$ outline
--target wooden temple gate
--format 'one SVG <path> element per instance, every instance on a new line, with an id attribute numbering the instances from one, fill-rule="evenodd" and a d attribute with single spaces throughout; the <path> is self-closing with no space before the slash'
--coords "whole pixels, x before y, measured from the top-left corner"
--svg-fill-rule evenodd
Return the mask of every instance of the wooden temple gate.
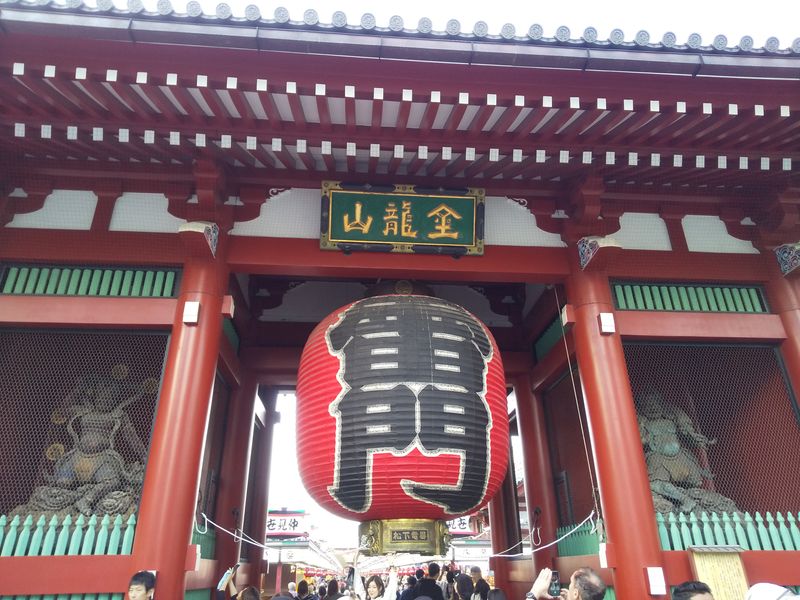
<path id="1" fill-rule="evenodd" d="M 553 430 L 548 427 L 544 395 L 573 364 L 578 366 L 606 539 L 604 578 L 624 600 L 651 596 L 644 569 L 661 567 L 671 585 L 692 577 L 688 553 L 665 548 L 654 506 L 623 341 L 762 344 L 777 348 L 791 389 L 800 386 L 800 289 L 792 273 L 798 259 L 800 94 L 798 49 L 763 51 L 636 43 L 451 34 L 436 36 L 400 29 L 344 28 L 271 19 L 203 15 L 56 7 L 10 1 L 0 11 L 0 257 L 3 267 L 0 320 L 5 330 L 155 331 L 170 334 L 131 545 L 115 556 L 83 538 L 51 555 L 28 556 L 16 539 L 38 537 L 36 525 L 7 519 L 0 569 L 0 595 L 120 593 L 136 569 L 158 570 L 158 598 L 207 597 L 223 568 L 239 559 L 239 544 L 221 535 L 211 551 L 190 545 L 214 379 L 223 378 L 230 391 L 220 437 L 215 520 L 232 529 L 241 525 L 242 510 L 265 516 L 267 468 L 248 479 L 250 461 L 269 464 L 275 390 L 294 385 L 300 350 L 311 323 L 262 321 L 265 294 L 248 293 L 247 284 L 280 298 L 300 281 L 401 280 L 496 287 L 496 308 L 506 296 L 503 286 L 554 286 L 560 298 L 541 292 L 521 320 L 494 328 L 517 399 L 529 523 L 538 523 L 542 540 L 554 540 L 561 525 L 551 460 Z M 321 251 L 316 194 L 325 179 L 375 186 L 406 184 L 431 191 L 480 186 L 489 198 L 483 256 Z M 600 568 L 598 555 L 566 556 L 553 547 L 521 559 L 494 558 L 497 585 L 520 598 L 540 567 L 554 565 L 564 574 L 585 563 Z M 758 546 L 741 553 L 747 577 L 800 586 L 800 546 L 791 531 L 784 546 Z M 520 541 L 509 485 L 490 504 L 493 551 L 500 552 Z M 115 276 L 114 268 L 178 269 L 180 285 L 162 297 Z M 705 310 L 691 286 L 728 290 L 749 286 L 762 290 L 765 310 L 756 310 L 749 298 Z M 532 350 L 557 321 L 566 328 L 557 345 L 539 355 Z M 626 282 L 676 289 L 656 302 L 650 292 L 614 291 Z M 787 426 L 786 462 L 797 467 L 797 421 Z M 73 282 L 45 278 L 42 268 L 86 271 Z M 239 576 L 254 583 L 266 565 L 255 555 Z M 264 539 L 264 519 L 256 517 L 250 536 Z"/>

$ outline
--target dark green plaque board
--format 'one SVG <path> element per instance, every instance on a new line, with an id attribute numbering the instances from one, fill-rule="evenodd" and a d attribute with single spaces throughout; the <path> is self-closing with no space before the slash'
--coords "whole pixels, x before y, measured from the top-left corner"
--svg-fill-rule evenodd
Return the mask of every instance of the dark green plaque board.
<path id="1" fill-rule="evenodd" d="M 407 185 L 381 186 L 349 185 L 341 182 L 325 181 L 322 186 L 321 248 L 347 251 L 373 251 L 463 255 L 483 255 L 484 190 L 475 188 L 459 190 L 429 190 Z"/>

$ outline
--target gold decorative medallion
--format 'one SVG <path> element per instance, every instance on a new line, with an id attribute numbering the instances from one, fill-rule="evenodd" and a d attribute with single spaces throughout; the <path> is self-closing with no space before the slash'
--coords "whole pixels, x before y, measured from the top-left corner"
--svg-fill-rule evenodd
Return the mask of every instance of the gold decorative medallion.
<path id="1" fill-rule="evenodd" d="M 380 555 L 396 552 L 417 553 L 427 555 L 445 555 L 451 540 L 446 522 L 442 520 L 424 519 L 387 519 L 369 521 L 359 524 L 359 536 L 361 543 L 361 552 L 366 555 Z"/>

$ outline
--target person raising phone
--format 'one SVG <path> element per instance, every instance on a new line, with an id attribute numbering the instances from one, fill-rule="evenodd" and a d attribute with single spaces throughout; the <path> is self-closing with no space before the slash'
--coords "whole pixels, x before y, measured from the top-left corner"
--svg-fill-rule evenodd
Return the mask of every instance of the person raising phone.
<path id="1" fill-rule="evenodd" d="M 606 586 L 598 574 L 592 569 L 588 567 L 583 567 L 578 569 L 571 575 L 568 589 L 560 591 L 560 595 L 555 589 L 552 569 L 546 568 L 542 569 L 533 583 L 530 591 L 526 594 L 526 598 L 540 600 L 551 600 L 559 598 L 566 600 L 602 600 L 605 595 Z"/>
<path id="2" fill-rule="evenodd" d="M 234 583 L 234 577 L 239 566 L 238 562 L 235 566 L 228 568 L 221 578 L 217 586 L 216 593 L 216 600 L 224 600 L 226 587 L 229 592 L 231 600 L 260 600 L 260 594 L 257 588 L 252 586 L 248 586 L 240 590 L 237 589 Z"/>

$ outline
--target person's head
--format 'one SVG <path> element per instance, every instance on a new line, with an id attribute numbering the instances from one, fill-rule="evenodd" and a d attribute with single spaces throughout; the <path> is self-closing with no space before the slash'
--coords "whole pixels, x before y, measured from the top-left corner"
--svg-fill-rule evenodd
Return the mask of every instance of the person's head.
<path id="1" fill-rule="evenodd" d="M 570 582 L 567 596 L 568 600 L 602 600 L 605 594 L 606 587 L 603 581 L 597 573 L 592 569 L 588 567 L 582 567 L 574 572 L 570 578 Z"/>
<path id="2" fill-rule="evenodd" d="M 708 585 L 702 582 L 696 581 L 686 581 L 675 587 L 672 593 L 672 600 L 714 600 L 710 589 Z"/>
<path id="3" fill-rule="evenodd" d="M 474 583 L 481 579 L 482 573 L 480 567 L 476 566 L 472 566 L 470 570 L 470 575 Z"/>
<path id="4" fill-rule="evenodd" d="M 295 595 L 297 592 L 297 586 L 295 582 L 289 582 L 287 587 L 288 591 L 291 595 Z"/>
<path id="5" fill-rule="evenodd" d="M 416 587 L 415 586 L 417 582 L 417 578 L 414 576 L 407 576 L 406 581 L 406 586 L 410 588 Z"/>
<path id="6" fill-rule="evenodd" d="M 239 600 L 260 600 L 260 593 L 254 586 L 249 586 L 239 591 L 237 598 Z"/>
<path id="7" fill-rule="evenodd" d="M 297 584 L 297 593 L 299 598 L 305 598 L 309 593 L 309 589 L 308 582 L 304 579 Z"/>
<path id="8" fill-rule="evenodd" d="M 321 600 L 327 597 L 327 584 L 323 581 L 320 585 L 318 592 L 318 595 L 320 599 Z"/>
<path id="9" fill-rule="evenodd" d="M 155 584 L 155 575 L 148 571 L 141 571 L 136 573 L 131 577 L 128 588 L 128 600 L 138 600 L 153 599 Z"/>
<path id="10" fill-rule="evenodd" d="M 367 593 L 368 600 L 373 600 L 383 596 L 385 588 L 382 579 L 376 575 L 372 575 L 367 579 L 365 588 Z"/>
<path id="11" fill-rule="evenodd" d="M 339 592 L 339 583 L 336 579 L 332 579 L 328 582 L 327 589 L 327 596 L 330 597 L 336 596 Z"/>
<path id="12" fill-rule="evenodd" d="M 800 596 L 796 595 L 786 588 L 770 583 L 757 583 L 748 590 L 745 600 L 787 600 L 800 598 Z"/>
<path id="13" fill-rule="evenodd" d="M 423 569 L 422 568 L 418 568 L 415 572 L 415 576 L 417 580 L 418 581 L 424 578 L 425 574 Z"/>
<path id="14" fill-rule="evenodd" d="M 466 574 L 459 574 L 456 579 L 456 591 L 461 599 L 462 600 L 469 600 L 474 592 L 474 584 L 471 577 Z"/>
<path id="15" fill-rule="evenodd" d="M 455 582 L 455 574 L 451 571 L 448 570 L 446 573 L 446 579 L 447 583 L 451 584 Z"/>
<path id="16" fill-rule="evenodd" d="M 428 577 L 433 579 L 437 578 L 440 572 L 440 568 L 439 564 L 435 562 L 431 562 L 428 566 Z"/>

